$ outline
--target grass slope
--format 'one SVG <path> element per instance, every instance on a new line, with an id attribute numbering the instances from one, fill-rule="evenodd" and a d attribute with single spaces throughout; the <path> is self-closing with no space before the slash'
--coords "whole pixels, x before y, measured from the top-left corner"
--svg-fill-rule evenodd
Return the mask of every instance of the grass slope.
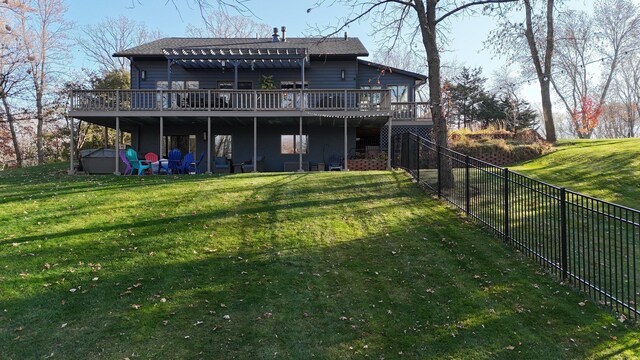
<path id="1" fill-rule="evenodd" d="M 640 209 L 640 139 L 618 139 L 614 140 L 580 140 L 562 141 L 555 152 L 511 168 L 511 169 L 544 181 L 605 200 Z"/>
<path id="2" fill-rule="evenodd" d="M 639 352 L 639 332 L 604 312 L 577 293 L 561 285 L 483 231 L 456 218 L 456 213 L 421 192 L 404 173 L 370 172 L 161 177 L 67 177 L 60 166 L 0 172 L 0 359 L 38 358 L 249 358 L 436 358 L 509 359 L 635 357 Z"/>

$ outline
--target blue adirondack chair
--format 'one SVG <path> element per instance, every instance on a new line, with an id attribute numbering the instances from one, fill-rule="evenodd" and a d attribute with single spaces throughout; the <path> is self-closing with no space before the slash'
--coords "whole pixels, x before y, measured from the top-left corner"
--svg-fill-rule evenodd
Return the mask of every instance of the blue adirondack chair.
<path id="1" fill-rule="evenodd" d="M 132 171 L 137 169 L 138 175 L 143 175 L 146 170 L 151 168 L 151 164 L 145 160 L 139 160 L 137 153 L 134 149 L 130 148 L 126 150 L 126 157 L 132 167 Z"/>
<path id="2" fill-rule="evenodd" d="M 184 157 L 181 165 L 179 168 L 180 173 L 184 174 L 188 174 L 192 168 L 192 166 L 195 166 L 195 161 L 193 153 L 187 153 Z"/>
<path id="3" fill-rule="evenodd" d="M 182 154 L 180 150 L 178 149 L 173 149 L 169 152 L 168 157 L 168 171 L 172 174 L 176 174 L 180 172 L 180 168 L 182 164 Z"/>
<path id="4" fill-rule="evenodd" d="M 196 174 L 200 174 L 200 168 L 199 170 L 200 165 L 202 162 L 204 158 L 205 154 L 205 152 L 203 151 L 200 156 L 198 160 L 195 164 L 195 168 L 193 169 Z"/>

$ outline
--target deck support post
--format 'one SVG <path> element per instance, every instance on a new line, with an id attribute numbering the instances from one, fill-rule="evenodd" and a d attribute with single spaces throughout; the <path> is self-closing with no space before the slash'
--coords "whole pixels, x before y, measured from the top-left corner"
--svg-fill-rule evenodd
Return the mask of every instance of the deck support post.
<path id="1" fill-rule="evenodd" d="M 392 117 L 389 117 L 388 126 L 388 137 L 387 142 L 388 140 L 387 149 L 387 170 L 392 170 L 391 158 L 392 140 Z"/>
<path id="2" fill-rule="evenodd" d="M 68 173 L 70 175 L 74 175 L 74 166 L 73 168 L 74 156 L 75 149 L 74 140 L 74 134 L 73 117 L 69 117 L 70 131 L 70 167 Z"/>
<path id="3" fill-rule="evenodd" d="M 253 168 L 252 172 L 257 172 L 257 117 L 253 117 L 253 129 L 254 133 L 253 146 Z"/>
<path id="4" fill-rule="evenodd" d="M 302 166 L 303 154 L 303 142 L 302 137 L 303 139 L 302 120 L 302 116 L 300 116 L 299 119 L 299 137 L 298 142 L 299 140 L 299 146 L 297 149 L 299 156 L 299 167 L 298 172 L 303 172 L 304 171 Z M 296 148 L 295 139 L 295 135 L 294 138 L 294 148 Z"/>
<path id="5" fill-rule="evenodd" d="M 159 148 L 160 154 L 159 152 L 159 157 L 162 158 L 164 153 L 164 137 L 163 132 L 164 128 L 163 123 L 163 117 L 161 116 L 159 120 L 160 129 L 159 130 L 159 140 L 160 140 L 159 144 L 160 144 Z"/>
<path id="6" fill-rule="evenodd" d="M 346 115 L 344 118 L 344 158 L 343 162 L 344 164 L 343 169 L 344 171 L 348 171 L 348 128 L 348 123 Z"/>
<path id="7" fill-rule="evenodd" d="M 115 145 L 115 170 L 114 174 L 117 175 L 121 175 L 119 171 L 119 166 L 120 158 L 119 160 L 120 136 L 120 120 L 118 116 L 116 116 L 116 124 Z"/>
<path id="8" fill-rule="evenodd" d="M 207 174 L 210 175 L 211 173 L 211 163 L 210 159 L 211 155 L 211 117 L 207 117 Z"/>

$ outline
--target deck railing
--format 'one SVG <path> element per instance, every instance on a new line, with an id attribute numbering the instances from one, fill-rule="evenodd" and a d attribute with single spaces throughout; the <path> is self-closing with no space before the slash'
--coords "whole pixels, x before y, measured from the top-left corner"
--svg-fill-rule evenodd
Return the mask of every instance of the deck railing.
<path id="1" fill-rule="evenodd" d="M 428 102 L 391 102 L 391 109 L 394 115 L 393 118 L 395 120 L 407 120 L 426 121 L 431 120 L 431 112 L 430 107 Z"/>
<path id="2" fill-rule="evenodd" d="M 74 90 L 71 94 L 71 107 L 73 111 L 93 112 L 120 111 L 230 111 L 315 110 L 358 111 L 387 112 L 391 110 L 390 94 L 388 90 L 343 89 L 337 90 L 301 90 L 297 89 L 287 90 L 217 90 Z"/>

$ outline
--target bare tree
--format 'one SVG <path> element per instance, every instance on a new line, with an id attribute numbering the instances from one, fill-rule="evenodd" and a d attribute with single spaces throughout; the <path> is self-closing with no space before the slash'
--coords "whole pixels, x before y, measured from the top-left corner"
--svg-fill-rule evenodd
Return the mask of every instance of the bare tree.
<path id="1" fill-rule="evenodd" d="M 23 158 L 19 140 L 15 111 L 15 101 L 25 92 L 28 76 L 26 62 L 26 55 L 19 37 L 13 31 L 13 26 L 11 25 L 13 13 L 18 10 L 18 4 L 13 6 L 7 3 L 0 7 L 0 23 L 5 24 L 5 28 L 0 33 L 0 100 L 2 103 L 2 117 L 7 123 L 15 158 L 18 167 L 22 167 L 23 163 Z"/>
<path id="2" fill-rule="evenodd" d="M 554 64 L 556 71 L 552 79 L 553 86 L 569 114 L 585 111 L 585 104 L 595 103 L 598 108 L 602 108 L 621 62 L 631 55 L 630 51 L 640 35 L 640 14 L 637 6 L 627 0 L 601 0 L 596 3 L 594 16 L 581 11 L 568 10 L 558 13 L 558 31 Z M 573 121 L 577 133 L 580 138 L 590 138 L 597 125 L 597 120 L 587 126 L 581 121 Z M 599 73 L 603 76 L 602 84 L 594 81 Z M 622 79 L 624 83 L 631 79 Z M 619 79 L 617 86 L 621 85 Z"/>
<path id="3" fill-rule="evenodd" d="M 522 2 L 512 6 L 502 7 L 498 17 L 499 23 L 498 29 L 493 31 L 489 41 L 500 53 L 508 53 L 513 61 L 522 64 L 526 72 L 534 71 L 540 87 L 543 119 L 545 132 L 547 141 L 556 142 L 556 133 L 553 118 L 551 95 L 552 60 L 554 52 L 555 39 L 554 32 L 554 13 L 556 5 L 554 0 L 522 0 Z M 524 20 L 518 20 L 518 14 L 524 10 Z"/>
<path id="4" fill-rule="evenodd" d="M 7 120 L 13 146 L 13 149 L 18 167 L 22 167 L 22 153 L 18 139 L 18 134 L 15 111 L 15 104 L 25 92 L 28 78 L 26 59 L 22 46 L 18 38 L 12 34 L 0 34 L 0 41 L 2 42 L 0 46 L 0 100 L 2 103 L 2 112 L 3 118 Z"/>
<path id="5" fill-rule="evenodd" d="M 64 18 L 66 7 L 62 0 L 21 0 L 26 5 L 16 12 L 19 24 L 18 29 L 26 54 L 29 67 L 28 71 L 32 85 L 33 97 L 35 101 L 35 116 L 37 121 L 36 132 L 36 142 L 37 164 L 44 164 L 43 139 L 43 129 L 46 115 L 47 97 L 50 93 L 52 81 L 56 74 L 56 68 L 64 57 L 68 57 L 67 39 L 66 35 L 69 29 L 69 25 Z"/>
<path id="6" fill-rule="evenodd" d="M 368 17 L 373 17 L 376 31 L 381 35 L 382 41 L 390 42 L 388 48 L 394 48 L 399 42 L 403 42 L 412 48 L 416 43 L 424 48 L 428 69 L 429 92 L 431 111 L 434 124 L 434 141 L 441 146 L 447 146 L 448 140 L 447 122 L 442 112 L 441 95 L 442 86 L 440 68 L 441 64 L 440 53 L 442 45 L 439 36 L 441 27 L 450 17 L 471 10 L 484 4 L 483 9 L 490 9 L 493 4 L 514 2 L 519 0 L 507 0 L 449 1 L 445 4 L 440 4 L 438 0 L 359 0 L 355 1 L 341 0 L 318 0 L 315 6 L 321 6 L 326 3 L 330 4 L 339 3 L 349 8 L 351 12 L 344 18 L 340 19 L 340 24 L 332 27 L 325 32 L 325 36 L 332 36 L 339 33 L 351 24 L 362 20 Z M 450 186 L 453 182 L 453 174 L 448 165 L 443 172 L 443 186 Z"/>
<path id="7" fill-rule="evenodd" d="M 636 53 L 630 53 L 630 56 L 626 57 L 620 64 L 612 85 L 612 89 L 618 101 L 623 105 L 625 110 L 624 115 L 624 122 L 626 123 L 627 133 L 623 136 L 631 137 L 635 137 L 636 133 L 637 121 L 640 116 L 640 56 Z"/>
<path id="8" fill-rule="evenodd" d="M 96 24 L 85 26 L 82 30 L 82 36 L 77 40 L 77 44 L 87 57 L 98 64 L 100 71 L 104 73 L 124 70 L 129 72 L 129 60 L 125 57 L 113 57 L 112 54 L 141 44 L 158 39 L 162 36 L 159 31 L 149 30 L 145 24 L 128 18 L 123 16 L 116 18 L 108 18 Z"/>
<path id="9" fill-rule="evenodd" d="M 205 27 L 199 27 L 188 24 L 186 31 L 187 35 L 194 37 L 207 37 L 230 38 L 250 38 L 255 36 L 264 37 L 268 37 L 271 33 L 271 29 L 269 25 L 255 21 L 253 18 L 241 15 L 231 15 L 223 11 L 217 10 L 206 14 L 204 19 L 205 23 Z"/>

